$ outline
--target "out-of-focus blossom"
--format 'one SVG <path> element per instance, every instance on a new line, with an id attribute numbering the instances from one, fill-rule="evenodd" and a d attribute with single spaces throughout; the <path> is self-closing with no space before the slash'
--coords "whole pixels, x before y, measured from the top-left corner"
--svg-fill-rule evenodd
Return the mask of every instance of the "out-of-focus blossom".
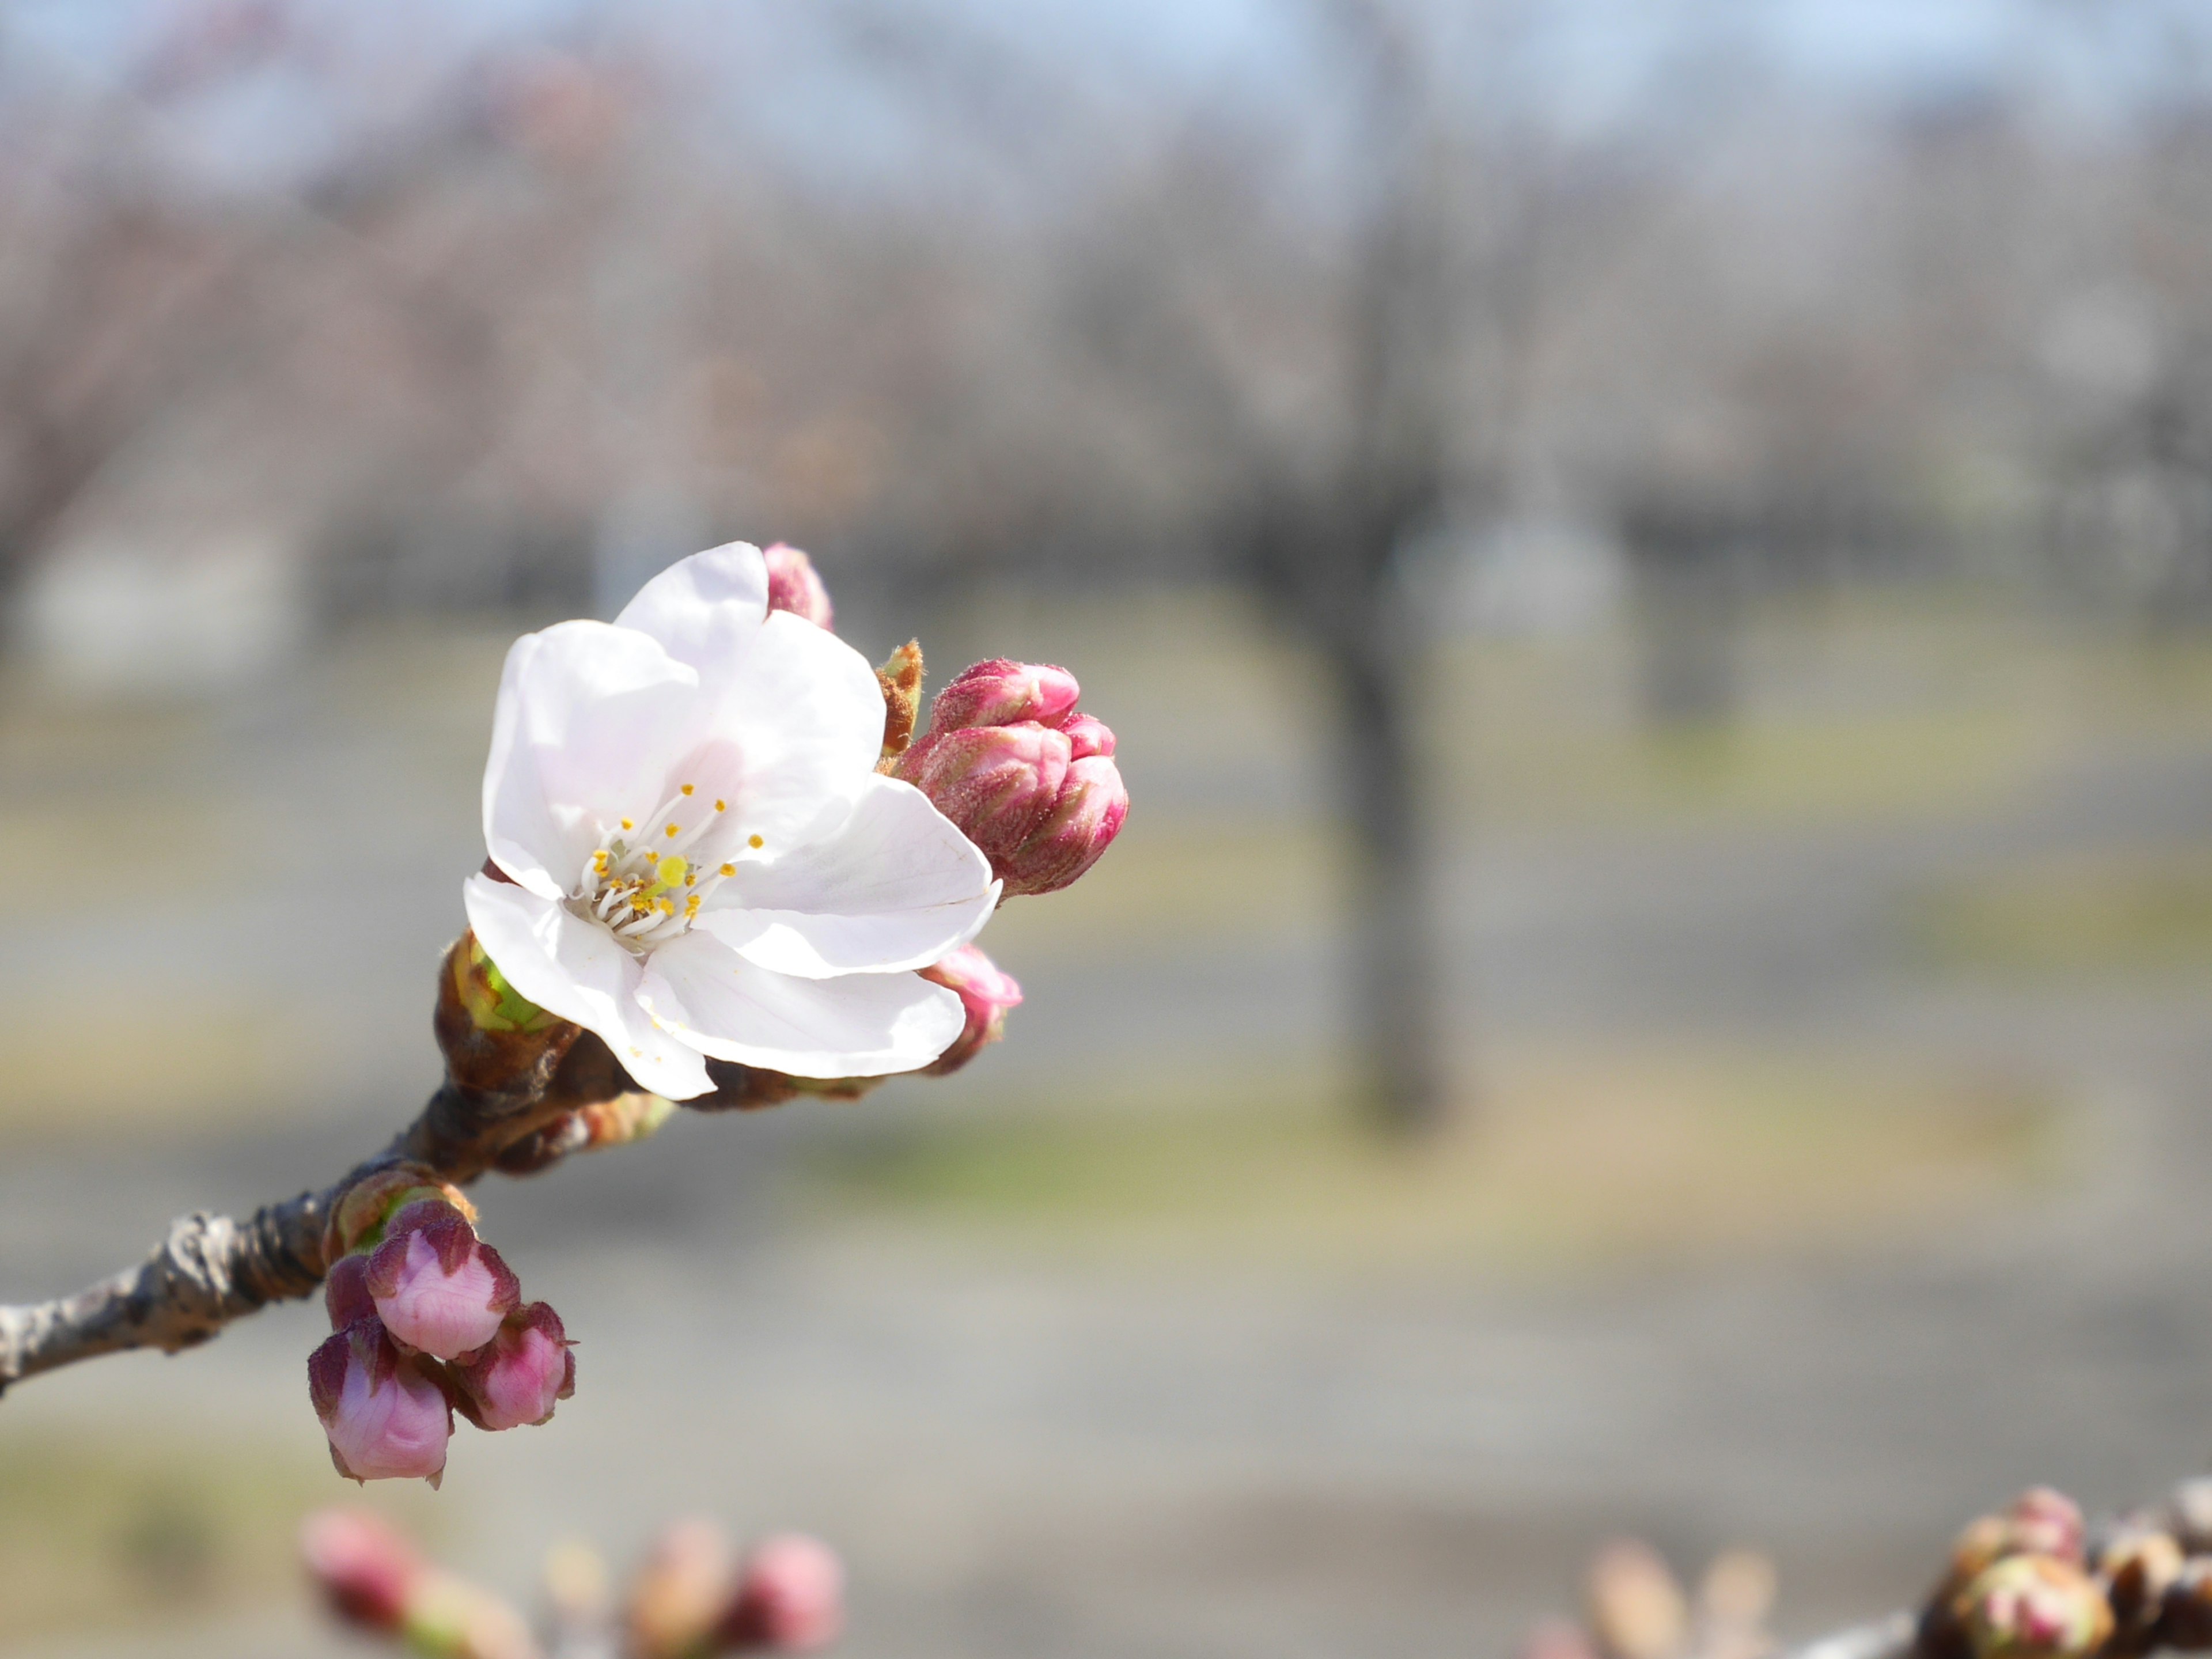
<path id="1" fill-rule="evenodd" d="M 1585 1586 L 1589 1623 L 1601 1650 L 1613 1659 L 1670 1659 L 1682 1651 L 1689 1632 L 1689 1605 L 1680 1583 L 1656 1552 L 1637 1540 L 1612 1543 L 1599 1553 L 1589 1568 Z"/>
<path id="2" fill-rule="evenodd" d="M 750 1554 L 740 1574 L 737 1594 L 717 1628 L 715 1646 L 726 1650 L 769 1650 L 799 1652 L 823 1648 L 836 1638 L 842 1626 L 843 1569 L 837 1557 L 824 1544 L 805 1535 L 786 1534 L 766 1540 Z"/>
<path id="3" fill-rule="evenodd" d="M 731 1545 L 720 1528 L 709 1520 L 692 1517 L 672 1524 L 661 1534 L 632 1584 L 626 1613 L 629 1651 L 641 1659 L 681 1659 L 701 1650 L 729 1603 L 732 1579 Z"/>
<path id="4" fill-rule="evenodd" d="M 464 1411 L 477 1426 L 492 1431 L 543 1423 L 553 1415 L 556 1401 L 574 1393 L 575 1363 L 560 1318 L 551 1307 L 543 1302 L 531 1304 L 509 1314 L 489 1342 L 456 1361 L 451 1372 L 465 1395 Z"/>
<path id="5" fill-rule="evenodd" d="M 469 1221 L 441 1200 L 424 1200 L 406 1206 L 388 1225 L 384 1240 L 368 1258 L 364 1281 L 380 1318 L 394 1340 L 409 1348 L 448 1360 L 489 1343 L 520 1300 L 520 1283 L 496 1251 L 479 1239 Z"/>
<path id="6" fill-rule="evenodd" d="M 763 555 L 768 574 L 768 606 L 772 611 L 790 612 L 827 629 L 833 626 L 833 607 L 825 585 L 805 552 L 780 542 L 767 548 Z"/>
<path id="7" fill-rule="evenodd" d="M 971 666 L 949 684 L 933 703 L 930 729 L 896 761 L 896 775 L 914 783 L 983 851 L 1008 896 L 1050 892 L 1073 883 L 1101 856 L 1126 819 L 1129 799 L 1114 759 L 1114 735 L 1102 721 L 1076 711 L 1079 687 L 1064 668 L 994 659 Z"/>
<path id="8" fill-rule="evenodd" d="M 347 1622 L 368 1630 L 393 1631 L 401 1628 L 410 1595 L 429 1569 L 407 1541 L 378 1516 L 358 1510 L 333 1509 L 311 1515 L 301 1528 L 301 1550 L 308 1571 L 335 1613 Z"/>
<path id="9" fill-rule="evenodd" d="M 1007 1012 L 1024 1000 L 1018 982 L 997 967 L 981 950 L 971 945 L 961 947 L 922 972 L 925 978 L 951 989 L 960 997 L 965 1018 L 963 1030 L 945 1054 L 924 1071 L 926 1075 L 947 1075 L 965 1065 L 981 1048 L 1001 1040 Z"/>
<path id="10" fill-rule="evenodd" d="M 850 647 L 798 615 L 769 610 L 769 567 L 759 550 L 739 543 L 687 558 L 650 582 L 612 623 L 568 622 L 519 640 L 506 661 L 484 784 L 483 820 L 495 873 L 471 877 L 465 894 L 472 931 L 507 983 L 532 1004 L 598 1033 L 641 1087 L 674 1100 L 709 1093 L 707 1057 L 811 1079 L 886 1075 L 927 1066 L 957 1037 L 964 1022 L 957 998 L 915 972 L 974 937 L 1000 897 L 988 860 L 917 788 L 875 771 L 884 731 L 884 700 L 873 670 Z"/>
<path id="11" fill-rule="evenodd" d="M 379 1321 L 369 1319 L 356 1322 L 330 1338 L 309 1357 L 308 1370 L 311 1400 L 330 1441 L 333 1461 L 341 1474 L 356 1480 L 422 1478 L 436 1486 L 444 1468 L 453 1422 L 450 1404 L 438 1383 L 396 1346 Z"/>
<path id="12" fill-rule="evenodd" d="M 2048 1554 L 2020 1554 L 2005 1557 L 1984 1570 L 1966 1590 L 1966 1629 L 1979 1659 L 2080 1659 L 2102 1647 L 2114 1628 L 2112 1611 L 2100 1588 L 2077 1565 Z"/>

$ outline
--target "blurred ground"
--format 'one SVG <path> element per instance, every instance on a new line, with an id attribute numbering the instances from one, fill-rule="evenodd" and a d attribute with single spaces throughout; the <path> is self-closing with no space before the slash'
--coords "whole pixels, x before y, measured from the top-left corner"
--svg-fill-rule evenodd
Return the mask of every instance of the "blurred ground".
<path id="1" fill-rule="evenodd" d="M 924 629 L 939 670 L 991 651 L 1070 661 L 1117 732 L 1136 807 L 1123 842 L 1073 893 L 1009 907 L 984 941 L 1030 991 L 1007 1043 L 953 1083 L 738 1122 L 680 1117 L 654 1144 L 483 1193 L 489 1233 L 580 1337 L 581 1392 L 545 1431 L 459 1439 L 443 1493 L 374 1492 L 470 1568 L 520 1593 L 547 1544 L 584 1534 L 626 1559 L 672 1514 L 820 1531 L 852 1561 L 854 1655 L 1416 1656 L 1502 1652 L 1529 1618 L 1565 1605 L 1589 1547 L 1617 1530 L 1646 1530 L 1687 1565 L 1729 1540 L 1774 1549 L 1792 1631 L 1908 1600 L 1959 1521 L 2035 1479 L 2118 1503 L 2200 1465 L 2212 1435 L 2208 988 L 2212 988 L 2212 641 L 2104 630 L 1918 592 L 1752 613 L 1728 727 L 1650 731 L 1630 635 L 1453 645 L 1431 666 L 1441 910 L 1460 1024 L 1462 1120 L 1424 1152 L 1373 1146 L 1338 1113 L 1337 856 L 1303 666 L 1227 596 L 1011 599 Z M 0 923 L 0 991 L 18 1009 L 0 1082 L 0 1297 L 51 1293 L 122 1264 L 183 1208 L 246 1205 L 324 1178 L 404 1117 L 433 1079 L 425 988 L 477 848 L 472 803 L 505 625 L 348 633 L 297 673 L 223 702 L 158 709 L 64 701 L 20 676 L 0 697 L 0 845 L 32 887 Z M 298 1599 L 278 1542 L 307 1504 L 341 1498 L 301 1384 L 319 1310 L 270 1312 L 188 1358 L 123 1358 L 26 1385 L 0 1407 L 0 1582 L 35 1586 L 0 1650 L 33 1656 L 337 1651 Z"/>

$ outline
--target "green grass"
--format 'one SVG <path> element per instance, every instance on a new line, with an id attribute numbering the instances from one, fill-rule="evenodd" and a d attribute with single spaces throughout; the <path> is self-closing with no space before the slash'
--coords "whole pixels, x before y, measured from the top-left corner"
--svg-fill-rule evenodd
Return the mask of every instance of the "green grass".
<path id="1" fill-rule="evenodd" d="M 2212 846 L 2106 854 L 2085 854 L 2029 863 L 1928 890 L 1914 897 L 1903 922 L 1915 956 L 1940 968 L 2012 975 L 2121 975 L 2212 972 Z"/>

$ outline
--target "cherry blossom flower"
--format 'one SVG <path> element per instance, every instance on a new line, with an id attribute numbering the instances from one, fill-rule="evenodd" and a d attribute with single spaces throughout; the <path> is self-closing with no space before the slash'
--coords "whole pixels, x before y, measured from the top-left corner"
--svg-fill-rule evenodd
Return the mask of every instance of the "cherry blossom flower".
<path id="1" fill-rule="evenodd" d="M 737 543 L 684 559 L 644 587 L 612 623 L 568 622 L 518 640 L 507 659 L 483 787 L 483 824 L 493 867 L 466 884 L 468 919 L 483 949 L 519 995 L 600 1036 L 641 1087 L 674 1100 L 708 1092 L 708 1057 L 807 1078 L 878 1076 L 926 1066 L 958 1037 L 965 1023 L 959 997 L 915 972 L 969 941 L 987 921 L 1000 891 L 984 855 L 914 787 L 877 773 L 885 708 L 875 673 L 856 651 L 795 613 L 769 609 L 769 568 L 757 548 Z"/>

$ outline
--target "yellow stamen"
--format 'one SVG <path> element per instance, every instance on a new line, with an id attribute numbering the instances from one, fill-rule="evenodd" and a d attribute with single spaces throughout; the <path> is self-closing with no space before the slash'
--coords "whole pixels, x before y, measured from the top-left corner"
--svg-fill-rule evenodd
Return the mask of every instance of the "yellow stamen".
<path id="1" fill-rule="evenodd" d="M 685 908 L 686 918 L 696 917 L 702 902 L 701 897 L 696 894 L 687 899 Z"/>
<path id="2" fill-rule="evenodd" d="M 719 873 L 725 878 L 733 877 L 736 872 L 736 866 L 731 863 L 724 863 L 719 866 Z"/>
<path id="3" fill-rule="evenodd" d="M 662 898 L 655 902 L 654 907 L 664 915 L 673 915 L 675 909 L 673 902 L 666 898 Z"/>
<path id="4" fill-rule="evenodd" d="M 714 803 L 714 809 L 718 813 L 726 810 L 726 804 L 725 800 L 717 798 Z"/>
<path id="5" fill-rule="evenodd" d="M 691 796 L 695 792 L 695 786 L 687 782 L 680 787 L 680 793 L 686 797 Z"/>
<path id="6" fill-rule="evenodd" d="M 675 823 L 670 823 L 665 826 L 665 833 L 671 838 L 676 837 L 680 832 L 680 827 Z"/>
<path id="7" fill-rule="evenodd" d="M 631 818 L 625 817 L 620 820 L 622 829 L 626 831 L 635 829 L 635 823 Z"/>
<path id="8" fill-rule="evenodd" d="M 759 834 L 754 834 L 749 837 L 748 843 L 749 847 L 757 850 L 764 846 L 764 840 Z"/>

